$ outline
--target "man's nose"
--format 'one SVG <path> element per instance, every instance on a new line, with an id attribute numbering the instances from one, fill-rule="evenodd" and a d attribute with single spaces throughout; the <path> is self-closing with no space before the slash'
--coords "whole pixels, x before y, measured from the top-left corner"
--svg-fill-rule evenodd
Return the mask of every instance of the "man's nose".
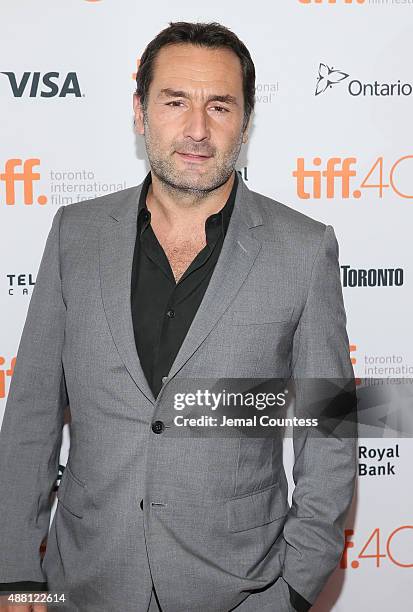
<path id="1" fill-rule="evenodd" d="M 210 136 L 209 130 L 208 117 L 206 110 L 201 108 L 191 109 L 188 113 L 186 118 L 186 122 L 184 132 L 184 136 L 192 138 L 195 141 L 202 141 Z"/>

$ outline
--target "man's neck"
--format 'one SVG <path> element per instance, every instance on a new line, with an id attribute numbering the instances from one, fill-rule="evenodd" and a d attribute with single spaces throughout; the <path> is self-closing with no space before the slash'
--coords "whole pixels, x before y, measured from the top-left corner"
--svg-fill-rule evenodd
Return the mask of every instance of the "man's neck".
<path id="1" fill-rule="evenodd" d="M 146 200 L 147 208 L 151 213 L 151 217 L 156 225 L 167 226 L 171 228 L 175 228 L 203 226 L 208 216 L 217 212 L 224 206 L 231 192 L 235 178 L 235 172 L 234 170 L 229 179 L 222 185 L 216 189 L 207 193 L 202 197 L 196 194 L 179 190 L 172 189 L 160 180 L 152 173 L 152 181 L 149 187 Z"/>

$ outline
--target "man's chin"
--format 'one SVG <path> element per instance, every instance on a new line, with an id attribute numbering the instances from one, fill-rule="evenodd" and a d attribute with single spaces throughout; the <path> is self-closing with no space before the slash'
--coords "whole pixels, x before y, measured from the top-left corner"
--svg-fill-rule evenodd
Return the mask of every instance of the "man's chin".
<path id="1" fill-rule="evenodd" d="M 217 187 L 216 180 L 203 176 L 194 176 L 193 173 L 184 172 L 180 172 L 178 176 L 172 176 L 164 177 L 165 183 L 174 188 L 181 191 L 207 192 L 211 191 Z"/>

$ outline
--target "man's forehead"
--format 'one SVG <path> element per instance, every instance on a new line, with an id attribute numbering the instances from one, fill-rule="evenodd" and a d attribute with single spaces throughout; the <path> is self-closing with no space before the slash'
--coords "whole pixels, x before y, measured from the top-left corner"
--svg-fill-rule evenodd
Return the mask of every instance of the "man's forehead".
<path id="1" fill-rule="evenodd" d="M 207 80 L 226 81 L 241 78 L 241 66 L 239 58 L 233 51 L 223 48 L 216 49 L 188 44 L 173 44 L 161 48 L 156 58 L 155 65 L 155 76 L 185 77 L 189 79 L 197 80 L 209 79 Z"/>

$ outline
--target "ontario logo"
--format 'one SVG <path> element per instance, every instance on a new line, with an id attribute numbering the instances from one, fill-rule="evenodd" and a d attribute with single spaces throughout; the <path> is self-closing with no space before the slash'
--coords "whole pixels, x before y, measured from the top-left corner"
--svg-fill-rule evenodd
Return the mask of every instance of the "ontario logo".
<path id="1" fill-rule="evenodd" d="M 12 95 L 16 98 L 22 98 L 23 96 L 31 98 L 41 97 L 42 98 L 63 97 L 73 96 L 77 98 L 84 97 L 80 88 L 78 77 L 76 72 L 69 72 L 65 74 L 57 72 L 48 72 L 44 73 L 38 72 L 24 72 L 18 75 L 14 72 L 6 71 L 0 73 L 6 76 L 9 82 Z"/>
<path id="2" fill-rule="evenodd" d="M 347 86 L 346 92 L 353 97 L 364 96 L 382 97 L 403 96 L 410 96 L 413 91 L 413 85 L 409 83 L 402 83 L 400 79 L 392 83 L 373 81 L 375 82 L 365 82 L 358 79 L 351 79 L 349 74 L 323 63 L 319 64 L 315 93 L 316 96 L 323 93 L 346 80 Z"/>

